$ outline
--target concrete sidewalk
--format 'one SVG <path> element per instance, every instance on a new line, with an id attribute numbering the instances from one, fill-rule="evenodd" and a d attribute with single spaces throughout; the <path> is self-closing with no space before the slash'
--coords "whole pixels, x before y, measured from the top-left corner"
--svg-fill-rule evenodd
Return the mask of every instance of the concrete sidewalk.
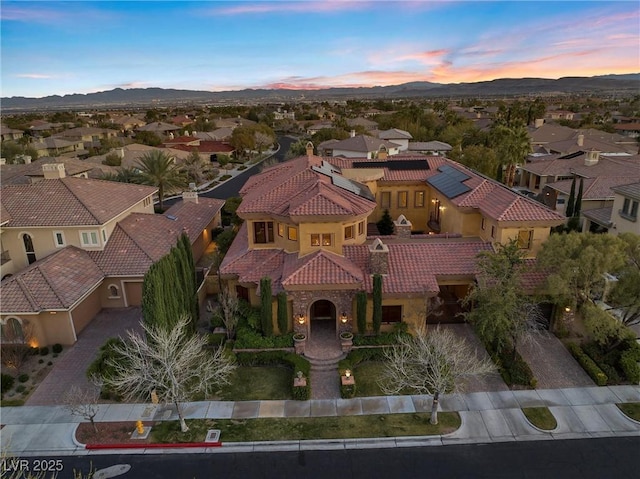
<path id="1" fill-rule="evenodd" d="M 372 448 L 458 444 L 619 436 L 640 436 L 640 423 L 632 420 L 622 414 L 615 403 L 640 402 L 640 386 L 613 386 L 565 389 L 531 390 L 486 392 L 442 396 L 439 411 L 459 411 L 462 421 L 461 427 L 453 433 L 443 436 L 352 439 L 235 443 L 224 443 L 222 448 L 195 448 L 188 451 L 215 453 L 251 451 Z M 313 417 L 428 412 L 431 406 L 431 396 L 384 396 L 350 399 L 295 401 L 247 401 L 243 402 L 211 401 L 185 403 L 186 418 L 236 419 L 278 417 Z M 99 451 L 88 451 L 74 440 L 74 431 L 81 418 L 72 415 L 62 406 L 25 406 L 1 408 L 0 420 L 4 426 L 0 432 L 3 451 L 19 456 L 95 454 Z M 98 422 L 149 420 L 177 420 L 176 410 L 143 404 L 102 404 L 96 418 Z M 521 409 L 522 407 L 548 406 L 559 424 L 554 431 L 542 431 L 529 424 Z M 181 451 L 183 449 L 137 449 L 134 453 L 165 453 Z"/>

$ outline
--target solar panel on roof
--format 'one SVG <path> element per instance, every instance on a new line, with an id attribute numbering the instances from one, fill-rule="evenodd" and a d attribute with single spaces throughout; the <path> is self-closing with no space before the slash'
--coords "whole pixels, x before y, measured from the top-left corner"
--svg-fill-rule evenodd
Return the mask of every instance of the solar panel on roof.
<path id="1" fill-rule="evenodd" d="M 429 170 L 429 165 L 427 160 L 421 160 L 403 160 L 381 161 L 369 161 L 355 162 L 352 164 L 353 168 L 387 168 L 390 170 Z"/>
<path id="2" fill-rule="evenodd" d="M 472 178 L 461 171 L 449 165 L 443 165 L 438 168 L 438 170 L 447 175 L 459 181 L 463 181 Z"/>
<path id="3" fill-rule="evenodd" d="M 472 189 L 453 177 L 445 173 L 440 174 L 427 179 L 427 182 L 433 186 L 439 191 L 450 199 L 454 198 L 471 190 Z"/>
<path id="4" fill-rule="evenodd" d="M 572 153 L 562 156 L 561 156 L 557 159 L 571 159 L 584 155 L 585 152 L 583 151 L 578 151 L 573 153 Z"/>
<path id="5" fill-rule="evenodd" d="M 337 175 L 332 175 L 331 178 L 334 185 L 351 192 L 357 195 L 373 201 L 375 200 L 375 197 L 371 194 L 370 190 L 366 186 L 356 182 Z"/>

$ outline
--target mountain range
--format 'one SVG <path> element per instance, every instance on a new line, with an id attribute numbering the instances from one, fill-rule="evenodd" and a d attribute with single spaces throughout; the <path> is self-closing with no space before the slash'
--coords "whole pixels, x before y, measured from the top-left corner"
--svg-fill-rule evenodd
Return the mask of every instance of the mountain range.
<path id="1" fill-rule="evenodd" d="M 609 75 L 589 77 L 565 77 L 557 79 L 529 78 L 510 79 L 506 78 L 472 83 L 445 84 L 426 82 L 412 82 L 399 85 L 352 88 L 332 88 L 312 90 L 277 89 L 252 89 L 218 92 L 154 88 L 117 89 L 87 94 L 54 95 L 41 98 L 15 97 L 2 97 L 1 108 L 4 112 L 33 110 L 124 107 L 167 106 L 172 104 L 189 103 L 219 104 L 257 102 L 280 102 L 306 100 L 314 101 L 357 99 L 394 99 L 424 97 L 430 98 L 477 97 L 497 97 L 531 95 L 555 95 L 585 93 L 608 94 L 617 93 L 640 94 L 640 73 L 621 75 Z"/>

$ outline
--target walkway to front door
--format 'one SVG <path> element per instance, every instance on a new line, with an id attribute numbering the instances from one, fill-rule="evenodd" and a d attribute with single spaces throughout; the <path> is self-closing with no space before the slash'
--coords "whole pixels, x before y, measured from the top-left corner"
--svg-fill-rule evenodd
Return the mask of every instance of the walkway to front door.
<path id="1" fill-rule="evenodd" d="M 339 379 L 337 363 L 347 355 L 342 353 L 340 342 L 336 335 L 335 324 L 333 321 L 321 320 L 311 322 L 311 333 L 305 349 L 305 357 L 311 362 L 311 381 L 312 399 L 335 399 L 340 397 Z"/>

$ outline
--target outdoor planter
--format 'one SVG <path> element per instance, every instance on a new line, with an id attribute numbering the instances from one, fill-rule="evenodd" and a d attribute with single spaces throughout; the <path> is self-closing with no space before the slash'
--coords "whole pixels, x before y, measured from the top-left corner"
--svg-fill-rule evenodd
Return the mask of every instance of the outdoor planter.
<path id="1" fill-rule="evenodd" d="M 342 332 L 341 334 L 340 332 L 341 347 L 343 352 L 350 352 L 353 345 L 353 334 L 350 332 Z"/>
<path id="2" fill-rule="evenodd" d="M 300 355 L 304 354 L 305 350 L 306 339 L 306 335 L 302 333 L 297 333 L 293 335 L 294 345 L 296 354 L 300 354 Z"/>

